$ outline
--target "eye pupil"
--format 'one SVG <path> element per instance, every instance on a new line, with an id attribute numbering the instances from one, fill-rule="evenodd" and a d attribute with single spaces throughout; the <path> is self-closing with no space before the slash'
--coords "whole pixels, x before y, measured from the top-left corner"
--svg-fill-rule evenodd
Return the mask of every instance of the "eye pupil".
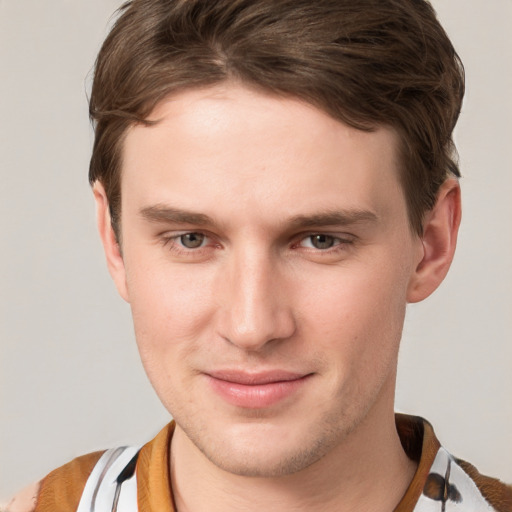
<path id="1" fill-rule="evenodd" d="M 204 240 L 204 235 L 197 233 L 188 233 L 181 236 L 180 240 L 183 246 L 187 248 L 197 248 L 201 246 Z"/>
<path id="2" fill-rule="evenodd" d="M 332 236 L 321 234 L 317 234 L 319 235 L 315 235 L 311 236 L 311 242 L 314 247 L 318 249 L 326 249 L 331 248 L 334 244 L 334 239 Z"/>

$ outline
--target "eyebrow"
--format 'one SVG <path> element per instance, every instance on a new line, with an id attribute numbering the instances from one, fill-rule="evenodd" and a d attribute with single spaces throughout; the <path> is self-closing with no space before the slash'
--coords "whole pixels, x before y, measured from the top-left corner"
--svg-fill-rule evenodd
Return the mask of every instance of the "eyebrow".
<path id="1" fill-rule="evenodd" d="M 370 210 L 352 209 L 347 210 L 329 210 L 309 215 L 296 215 L 287 220 L 286 224 L 292 229 L 307 228 L 325 226 L 341 226 L 365 223 L 374 223 L 378 221 L 378 216 Z M 215 222 L 213 218 L 205 214 L 170 207 L 166 205 L 158 204 L 152 206 L 141 208 L 140 213 L 148 222 L 162 222 L 184 224 L 190 224 L 199 226 L 214 225 Z"/>
<path id="2" fill-rule="evenodd" d="M 139 213 L 147 220 L 151 222 L 168 222 L 184 224 L 207 225 L 215 224 L 212 218 L 205 214 L 188 211 L 157 204 L 153 206 L 142 208 Z"/>
<path id="3" fill-rule="evenodd" d="M 378 221 L 378 217 L 374 212 L 367 210 L 353 209 L 355 210 L 329 210 L 325 212 L 309 215 L 298 215 L 293 217 L 288 221 L 292 228 L 323 226 L 340 226 L 364 223 L 374 223 Z"/>

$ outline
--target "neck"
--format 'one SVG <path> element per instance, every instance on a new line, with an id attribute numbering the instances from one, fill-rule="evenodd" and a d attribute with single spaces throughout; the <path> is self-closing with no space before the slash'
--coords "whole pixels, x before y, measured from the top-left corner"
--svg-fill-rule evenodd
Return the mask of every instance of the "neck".
<path id="1" fill-rule="evenodd" d="M 322 512 L 371 511 L 393 510 L 401 499 L 414 475 L 416 464 L 407 458 L 402 448 L 396 429 L 392 405 L 386 414 L 376 409 L 383 407 L 376 405 L 367 415 L 363 422 L 326 456 L 310 466 L 296 473 L 278 478 L 247 477 L 231 474 L 212 464 L 191 442 L 178 425 L 172 441 L 171 458 L 171 482 L 178 512 L 195 512 L 205 510 L 213 512 L 239 511 L 246 512 L 265 510 Z"/>

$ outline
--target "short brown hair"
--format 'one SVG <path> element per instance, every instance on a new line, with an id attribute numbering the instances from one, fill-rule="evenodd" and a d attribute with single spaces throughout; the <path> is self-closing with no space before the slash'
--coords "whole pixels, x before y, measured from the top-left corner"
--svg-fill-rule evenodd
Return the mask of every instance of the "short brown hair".
<path id="1" fill-rule="evenodd" d="M 460 111 L 464 89 L 463 67 L 449 39 L 437 20 L 432 6 L 426 0 L 131 0 L 120 7 L 119 16 L 98 55 L 90 101 L 90 115 L 95 125 L 95 140 L 90 166 L 89 180 L 102 182 L 108 196 L 114 230 L 119 234 L 121 165 L 123 140 L 128 127 L 135 123 L 144 123 L 156 104 L 169 95 L 189 88 L 209 86 L 229 80 L 234 80 L 269 93 L 300 98 L 318 107 L 340 121 L 362 130 L 371 130 L 379 125 L 392 126 L 400 136 L 401 180 L 405 193 L 411 227 L 421 235 L 423 215 L 434 206 L 439 187 L 449 175 L 460 176 L 451 135 Z"/>

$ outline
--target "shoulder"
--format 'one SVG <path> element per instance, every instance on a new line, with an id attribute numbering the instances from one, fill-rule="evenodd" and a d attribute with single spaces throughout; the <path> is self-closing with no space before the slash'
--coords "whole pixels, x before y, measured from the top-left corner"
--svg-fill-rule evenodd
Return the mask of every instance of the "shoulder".
<path id="1" fill-rule="evenodd" d="M 14 496 L 5 508 L 0 507 L 1 512 L 34 512 L 35 510 L 37 497 L 39 493 L 41 482 L 36 482 L 31 485 L 26 487 Z"/>
<path id="2" fill-rule="evenodd" d="M 446 450 L 440 448 L 425 482 L 422 499 L 430 500 L 448 504 L 455 509 L 461 506 L 461 510 L 485 512 L 512 512 L 512 488 L 499 480 L 480 474 L 474 466 L 449 454 Z"/>
<path id="3" fill-rule="evenodd" d="M 512 486 L 501 481 L 495 478 L 480 474 L 478 470 L 471 464 L 463 460 L 455 458 L 455 461 L 471 479 L 475 484 L 486 501 L 492 505 L 494 509 L 500 512 L 508 512 L 512 511 Z"/>
<path id="4" fill-rule="evenodd" d="M 104 452 L 100 451 L 81 456 L 54 470 L 39 482 L 26 488 L 15 496 L 8 504 L 4 512 L 69 512 L 77 509 L 85 484 L 94 467 Z"/>
<path id="5" fill-rule="evenodd" d="M 432 425 L 421 417 L 396 414 L 397 430 L 404 449 L 409 457 L 418 463 L 418 468 L 406 494 L 394 512 L 417 510 L 463 510 L 469 512 L 512 512 L 512 487 L 495 478 L 483 475 L 471 464 L 452 455 L 442 447 L 434 432 Z"/>

